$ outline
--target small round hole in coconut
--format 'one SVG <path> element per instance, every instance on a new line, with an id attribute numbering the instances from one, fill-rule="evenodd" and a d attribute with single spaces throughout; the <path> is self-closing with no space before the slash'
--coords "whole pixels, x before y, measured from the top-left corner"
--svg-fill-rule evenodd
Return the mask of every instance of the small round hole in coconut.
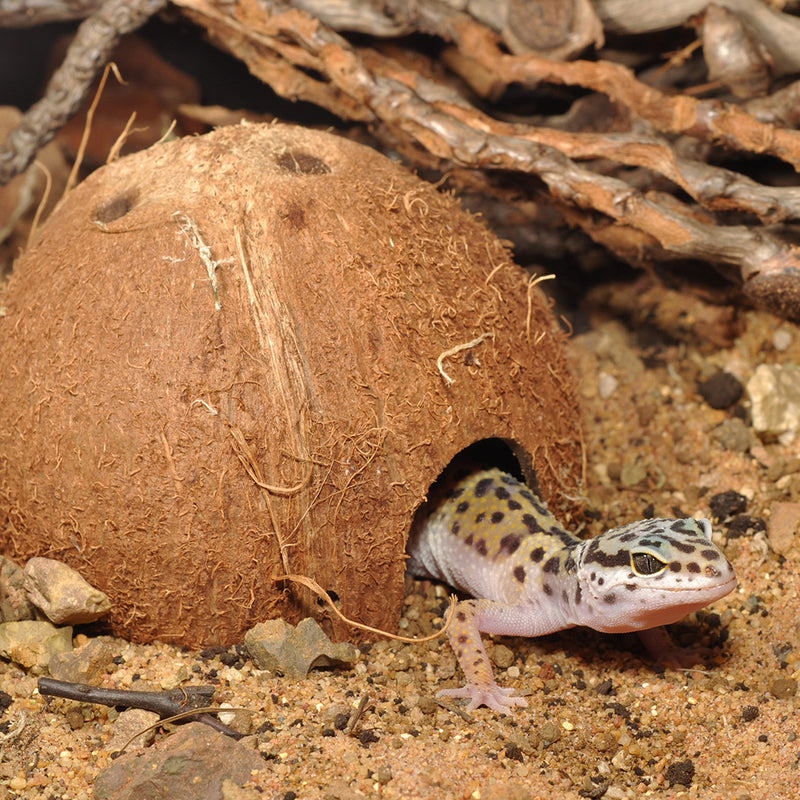
<path id="1" fill-rule="evenodd" d="M 135 191 L 130 191 L 115 196 L 99 205 L 92 216 L 97 223 L 107 224 L 117 220 L 129 213 L 135 204 L 139 193 Z"/>

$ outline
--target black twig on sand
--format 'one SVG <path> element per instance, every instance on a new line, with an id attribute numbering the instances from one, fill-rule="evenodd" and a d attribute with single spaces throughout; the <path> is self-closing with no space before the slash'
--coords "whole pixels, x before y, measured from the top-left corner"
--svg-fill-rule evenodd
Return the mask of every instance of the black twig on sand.
<path id="1" fill-rule="evenodd" d="M 38 690 L 41 695 L 59 697 L 76 701 L 114 707 L 142 709 L 156 713 L 163 719 L 183 713 L 194 708 L 203 708 L 209 705 L 214 690 L 214 686 L 189 686 L 161 692 L 136 691 L 104 688 L 41 677 L 38 682 Z M 209 713 L 204 712 L 182 718 L 180 722 L 201 722 L 224 734 L 237 739 L 243 738 L 243 734 L 225 725 Z"/>

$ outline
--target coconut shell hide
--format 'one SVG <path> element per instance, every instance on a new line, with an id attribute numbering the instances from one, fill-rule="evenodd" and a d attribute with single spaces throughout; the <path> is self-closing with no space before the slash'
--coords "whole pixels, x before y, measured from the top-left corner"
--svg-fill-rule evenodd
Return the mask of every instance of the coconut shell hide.
<path id="1" fill-rule="evenodd" d="M 4 553 L 20 561 L 39 554 L 66 561 L 112 599 L 112 632 L 139 641 L 157 639 L 192 645 L 235 642 L 258 620 L 322 613 L 308 590 L 274 583 L 285 571 L 310 576 L 339 598 L 342 613 L 382 629 L 396 627 L 403 596 L 404 547 L 413 514 L 438 474 L 459 451 L 479 439 L 504 440 L 546 499 L 556 504 L 579 484 L 580 436 L 574 392 L 556 326 L 538 289 L 528 294 L 527 279 L 497 239 L 453 201 L 372 150 L 333 135 L 289 126 L 242 125 L 164 144 L 101 168 L 72 192 L 18 263 L 0 302 L 7 310 L 0 320 L 0 544 Z M 355 637 L 337 622 L 334 634 Z"/>

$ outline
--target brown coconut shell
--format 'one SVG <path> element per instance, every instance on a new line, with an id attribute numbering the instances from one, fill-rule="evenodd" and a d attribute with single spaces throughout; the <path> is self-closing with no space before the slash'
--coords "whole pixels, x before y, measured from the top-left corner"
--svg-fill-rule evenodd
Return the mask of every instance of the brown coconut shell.
<path id="1" fill-rule="evenodd" d="M 187 644 L 232 643 L 258 620 L 282 615 L 292 620 L 320 610 L 308 590 L 275 584 L 273 577 L 288 571 L 312 577 L 338 597 L 344 614 L 384 629 L 396 626 L 403 595 L 404 548 L 412 517 L 437 475 L 458 452 L 479 439 L 504 440 L 549 501 L 576 491 L 580 459 L 578 412 L 559 334 L 543 298 L 483 224 L 460 209 L 457 203 L 369 148 L 329 134 L 288 126 L 242 125 L 161 145 L 101 168 L 70 194 L 23 257 L 0 300 L 7 313 L 0 321 L 0 546 L 16 560 L 41 555 L 63 559 L 112 598 L 112 632 L 139 641 L 158 639 Z"/>

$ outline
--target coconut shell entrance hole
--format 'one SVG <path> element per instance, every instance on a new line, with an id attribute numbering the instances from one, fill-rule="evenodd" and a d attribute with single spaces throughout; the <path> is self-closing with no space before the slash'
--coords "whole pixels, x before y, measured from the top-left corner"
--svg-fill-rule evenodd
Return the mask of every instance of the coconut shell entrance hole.
<path id="1" fill-rule="evenodd" d="M 192 645 L 235 642 L 254 622 L 279 615 L 295 620 L 319 609 L 305 589 L 282 590 L 272 578 L 287 571 L 310 576 L 339 598 L 344 615 L 390 630 L 398 620 L 403 594 L 404 546 L 413 515 L 434 480 L 455 454 L 479 439 L 503 440 L 552 504 L 576 490 L 580 470 L 579 415 L 560 337 L 544 300 L 493 234 L 450 199 L 371 149 L 329 134 L 288 126 L 241 125 L 160 145 L 100 169 L 72 192 L 18 263 L 2 299 L 0 372 L 0 544 L 4 553 L 19 560 L 40 554 L 65 560 L 112 598 L 112 632 L 140 642 L 156 639 Z M 358 636 L 333 622 L 334 635 Z"/>

